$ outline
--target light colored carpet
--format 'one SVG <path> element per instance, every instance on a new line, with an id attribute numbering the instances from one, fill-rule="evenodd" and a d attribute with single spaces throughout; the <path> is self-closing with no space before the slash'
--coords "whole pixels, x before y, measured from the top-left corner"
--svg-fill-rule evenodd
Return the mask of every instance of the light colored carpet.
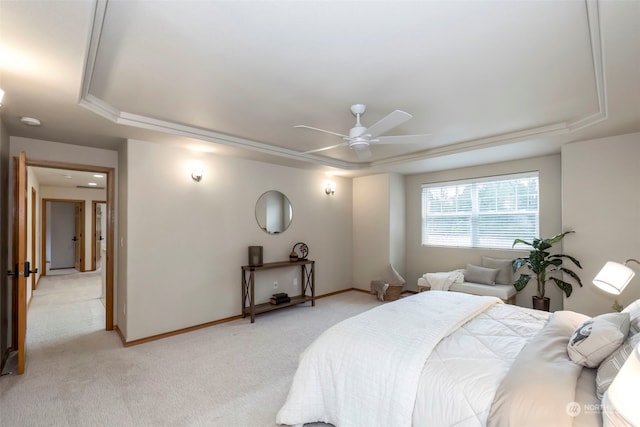
<path id="1" fill-rule="evenodd" d="M 100 300 L 100 275 L 95 273 L 79 273 L 74 275 L 42 278 L 28 312 L 27 365 L 26 374 L 5 376 L 0 379 L 0 426 L 214 426 L 275 427 L 275 415 L 285 400 L 300 354 L 320 333 L 339 321 L 380 304 L 373 295 L 353 291 L 317 300 L 315 309 L 306 304 L 257 316 L 255 324 L 244 319 L 128 348 L 122 346 L 116 333 L 104 331 L 104 308 Z"/>

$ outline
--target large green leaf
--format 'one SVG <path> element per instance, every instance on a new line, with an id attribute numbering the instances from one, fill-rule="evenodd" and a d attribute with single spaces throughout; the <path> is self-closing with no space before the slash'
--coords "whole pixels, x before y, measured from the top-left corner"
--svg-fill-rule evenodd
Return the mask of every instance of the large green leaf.
<path id="1" fill-rule="evenodd" d="M 571 296 L 572 292 L 573 289 L 571 284 L 560 279 L 556 278 L 551 278 L 556 284 L 565 294 L 567 298 Z"/>
<path id="2" fill-rule="evenodd" d="M 533 276 L 528 274 L 521 274 L 519 278 L 513 284 L 517 292 L 523 290 Z"/>
<path id="3" fill-rule="evenodd" d="M 512 249 L 516 244 L 520 243 L 524 244 L 528 246 L 533 246 L 533 244 L 523 240 L 519 239 L 515 239 L 512 245 Z"/>
<path id="4" fill-rule="evenodd" d="M 573 278 L 579 285 L 581 287 L 583 286 L 581 280 L 577 274 L 571 270 L 563 267 L 559 269 L 564 273 L 567 274 Z"/>
<path id="5" fill-rule="evenodd" d="M 569 255 L 561 254 L 555 254 L 551 256 L 555 258 L 567 258 L 573 262 L 576 266 L 582 269 L 581 265 L 579 261 L 573 257 Z"/>
<path id="6" fill-rule="evenodd" d="M 545 240 L 551 245 L 552 245 L 558 242 L 564 238 L 566 234 L 574 233 L 574 231 L 567 231 L 562 233 Z"/>
<path id="7" fill-rule="evenodd" d="M 517 258 L 512 261 L 512 268 L 513 272 L 517 271 L 519 269 L 524 266 L 528 266 L 529 260 L 528 258 Z"/>

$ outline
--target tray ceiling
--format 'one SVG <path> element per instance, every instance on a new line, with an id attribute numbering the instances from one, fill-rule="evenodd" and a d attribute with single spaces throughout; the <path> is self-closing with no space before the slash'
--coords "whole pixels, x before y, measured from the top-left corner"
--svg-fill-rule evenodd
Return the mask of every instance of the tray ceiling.
<path id="1" fill-rule="evenodd" d="M 351 170 L 390 170 L 416 172 L 438 159 L 445 163 L 466 153 L 468 165 L 483 157 L 481 151 L 494 159 L 543 154 L 559 151 L 560 145 L 573 139 L 638 131 L 639 108 L 623 96 L 620 120 L 610 122 L 609 101 L 611 80 L 607 79 L 607 66 L 629 68 L 613 68 L 638 92 L 637 78 L 632 72 L 637 60 L 623 67 L 617 43 L 624 42 L 631 55 L 640 53 L 629 13 L 639 14 L 637 4 L 626 5 L 585 1 L 366 2 L 216 1 L 180 2 L 99 1 L 71 11 L 68 5 L 55 1 L 43 6 L 66 18 L 74 15 L 86 37 L 82 52 L 68 52 L 70 62 L 81 59 L 82 69 L 74 77 L 80 105 L 116 126 L 96 126 L 119 138 L 169 139 L 203 141 L 265 157 Z M 355 120 L 348 107 L 358 102 L 368 105 L 361 122 L 367 127 L 398 108 L 414 117 L 384 135 L 431 134 L 414 144 L 372 145 L 372 157 L 361 160 L 347 146 L 309 154 L 310 150 L 341 143 L 341 137 L 293 127 L 302 124 L 347 135 Z M 451 161 L 451 165 L 465 165 L 465 161 Z"/>

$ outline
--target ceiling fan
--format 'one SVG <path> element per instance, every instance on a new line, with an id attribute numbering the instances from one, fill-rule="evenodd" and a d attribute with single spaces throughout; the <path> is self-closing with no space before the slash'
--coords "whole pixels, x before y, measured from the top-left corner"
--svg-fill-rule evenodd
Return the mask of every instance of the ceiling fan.
<path id="1" fill-rule="evenodd" d="M 429 136 L 431 134 L 415 135 L 389 136 L 380 136 L 384 133 L 396 127 L 412 118 L 412 115 L 400 110 L 395 110 L 374 124 L 369 127 L 362 126 L 361 117 L 366 112 L 366 105 L 362 104 L 355 104 L 351 106 L 351 111 L 356 117 L 355 127 L 351 128 L 348 135 L 304 125 L 296 125 L 295 128 L 304 128 L 331 134 L 341 137 L 346 141 L 338 144 L 308 151 L 304 154 L 319 152 L 345 146 L 353 149 L 359 158 L 371 157 L 370 144 L 385 144 L 414 143 L 423 141 L 425 136 Z"/>

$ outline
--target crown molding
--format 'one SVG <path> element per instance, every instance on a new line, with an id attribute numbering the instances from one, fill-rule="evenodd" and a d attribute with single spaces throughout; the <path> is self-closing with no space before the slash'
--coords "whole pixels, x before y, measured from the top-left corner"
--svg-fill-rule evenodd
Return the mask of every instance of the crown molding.
<path id="1" fill-rule="evenodd" d="M 103 100 L 91 94 L 90 92 L 107 6 L 109 0 L 96 0 L 93 23 L 90 34 L 80 95 L 78 103 L 89 110 L 115 123 L 222 144 L 286 158 L 304 161 L 345 170 L 361 170 L 373 167 L 398 165 L 405 162 L 425 159 L 514 143 L 535 137 L 542 137 L 573 132 L 593 125 L 607 119 L 607 93 L 604 72 L 603 50 L 601 36 L 598 0 L 584 0 L 588 26 L 594 75 L 594 89 L 597 96 L 597 105 L 593 113 L 570 120 L 515 131 L 472 140 L 462 141 L 406 155 L 397 156 L 368 163 L 347 162 L 313 154 L 307 154 L 298 151 L 232 136 L 210 130 L 118 110 Z"/>

